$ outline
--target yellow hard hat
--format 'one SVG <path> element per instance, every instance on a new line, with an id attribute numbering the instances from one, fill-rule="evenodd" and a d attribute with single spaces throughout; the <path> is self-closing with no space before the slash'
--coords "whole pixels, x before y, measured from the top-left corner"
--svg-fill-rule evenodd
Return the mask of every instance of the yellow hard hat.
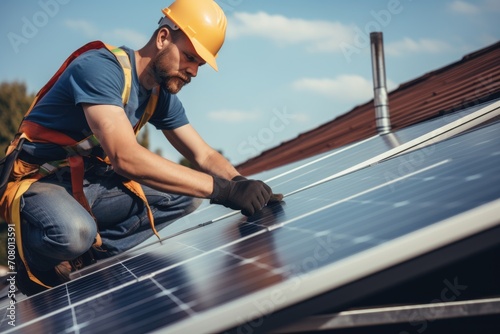
<path id="1" fill-rule="evenodd" d="M 169 19 L 185 33 L 192 43 L 199 56 L 217 71 L 216 57 L 224 42 L 227 23 L 226 17 L 223 11 L 217 3 L 213 0 L 176 0 L 168 7 L 162 10 L 165 16 Z"/>

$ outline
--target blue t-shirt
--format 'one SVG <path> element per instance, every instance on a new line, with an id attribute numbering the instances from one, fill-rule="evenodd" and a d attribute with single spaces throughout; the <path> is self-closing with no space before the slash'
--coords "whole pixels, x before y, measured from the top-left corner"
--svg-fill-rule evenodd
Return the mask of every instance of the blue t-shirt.
<path id="1" fill-rule="evenodd" d="M 124 108 L 125 112 L 132 126 L 139 121 L 146 108 L 151 92 L 141 86 L 136 72 L 134 51 L 122 46 L 129 56 L 132 67 L 132 84 L 129 101 L 125 107 L 122 102 L 122 94 L 124 87 L 124 74 L 121 66 L 114 55 L 105 48 L 86 52 L 75 59 L 61 75 L 54 85 L 32 110 L 27 119 L 47 127 L 64 133 L 78 141 L 83 139 L 90 135 L 91 131 L 86 120 L 81 103 L 117 105 Z M 155 111 L 149 122 L 160 130 L 172 130 L 189 123 L 182 104 L 176 95 L 171 94 L 162 88 Z M 65 158 L 67 154 L 61 148 L 51 144 L 37 144 L 29 143 L 24 145 L 25 151 L 39 158 L 52 160 Z"/>

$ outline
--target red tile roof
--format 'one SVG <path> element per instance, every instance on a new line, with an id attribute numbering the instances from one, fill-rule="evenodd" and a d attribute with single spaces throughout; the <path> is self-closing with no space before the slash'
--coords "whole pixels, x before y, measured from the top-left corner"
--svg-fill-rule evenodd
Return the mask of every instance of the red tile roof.
<path id="1" fill-rule="evenodd" d="M 490 46 L 465 56 L 461 60 L 400 85 L 397 89 L 389 93 L 389 107 L 392 129 L 397 130 L 425 120 L 497 97 L 500 92 L 500 41 Z M 359 106 L 327 123 L 305 133 L 242 163 L 236 167 L 242 175 L 248 175 L 257 173 L 309 157 L 372 136 L 376 134 L 375 112 L 372 100 Z"/>

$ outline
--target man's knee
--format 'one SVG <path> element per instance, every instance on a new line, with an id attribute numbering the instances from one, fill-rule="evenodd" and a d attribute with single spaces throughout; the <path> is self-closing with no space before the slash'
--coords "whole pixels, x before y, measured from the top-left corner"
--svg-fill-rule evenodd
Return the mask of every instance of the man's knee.
<path id="1" fill-rule="evenodd" d="M 90 222 L 87 221 L 83 222 L 75 222 L 75 224 L 70 231 L 66 234 L 67 241 L 67 245 L 65 257 L 67 259 L 73 259 L 81 255 L 90 249 L 95 240 L 97 233 L 97 229 L 96 225 L 94 221 Z"/>
<path id="2" fill-rule="evenodd" d="M 81 255 L 91 248 L 97 233 L 95 222 L 83 219 L 73 218 L 70 223 L 62 226 L 48 228 L 44 231 L 43 242 L 44 246 L 50 249 L 53 257 L 60 260 L 71 260 Z"/>
<path id="3" fill-rule="evenodd" d="M 21 213 L 24 222 L 22 227 L 23 231 L 23 243 L 33 254 L 37 253 L 53 259 L 66 260 L 75 258 L 86 252 L 92 245 L 97 232 L 96 224 L 93 218 L 71 195 L 63 186 L 55 184 L 42 182 L 35 182 L 23 198 L 23 203 Z"/>

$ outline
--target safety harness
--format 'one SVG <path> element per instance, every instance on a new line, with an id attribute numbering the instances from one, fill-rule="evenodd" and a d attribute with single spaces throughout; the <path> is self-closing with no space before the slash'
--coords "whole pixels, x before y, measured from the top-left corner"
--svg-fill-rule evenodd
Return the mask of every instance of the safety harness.
<path id="1" fill-rule="evenodd" d="M 132 67 L 127 53 L 122 49 L 96 41 L 87 44 L 77 50 L 69 56 L 56 73 L 43 88 L 39 91 L 27 112 L 14 139 L 7 148 L 6 156 L 16 151 L 20 151 L 24 141 L 39 143 L 49 143 L 58 145 L 64 148 L 68 154 L 68 158 L 61 160 L 47 162 L 40 165 L 28 163 L 20 159 L 15 160 L 4 194 L 0 197 L 0 212 L 6 221 L 15 225 L 18 254 L 24 265 L 30 279 L 34 282 L 45 287 L 50 288 L 33 275 L 24 256 L 22 244 L 20 210 L 21 198 L 31 185 L 42 178 L 52 174 L 61 168 L 69 166 L 71 175 L 72 195 L 92 216 L 91 209 L 83 191 L 84 165 L 84 157 L 96 158 L 110 166 L 110 159 L 91 155 L 92 149 L 100 145 L 98 140 L 93 134 L 80 141 L 77 141 L 63 133 L 40 125 L 36 123 L 26 120 L 26 118 L 37 103 L 51 88 L 70 63 L 80 55 L 90 50 L 105 48 L 112 52 L 122 67 L 125 78 L 125 83 L 122 95 L 122 100 L 124 105 L 128 104 L 132 83 Z M 130 180 L 124 180 L 123 185 L 144 202 L 153 233 L 160 238 L 155 228 L 153 215 L 141 186 L 137 182 Z M 154 88 L 144 113 L 139 121 L 134 127 L 135 135 L 145 125 L 154 112 L 158 100 L 159 88 Z M 100 247 L 101 243 L 99 233 L 93 246 Z"/>

